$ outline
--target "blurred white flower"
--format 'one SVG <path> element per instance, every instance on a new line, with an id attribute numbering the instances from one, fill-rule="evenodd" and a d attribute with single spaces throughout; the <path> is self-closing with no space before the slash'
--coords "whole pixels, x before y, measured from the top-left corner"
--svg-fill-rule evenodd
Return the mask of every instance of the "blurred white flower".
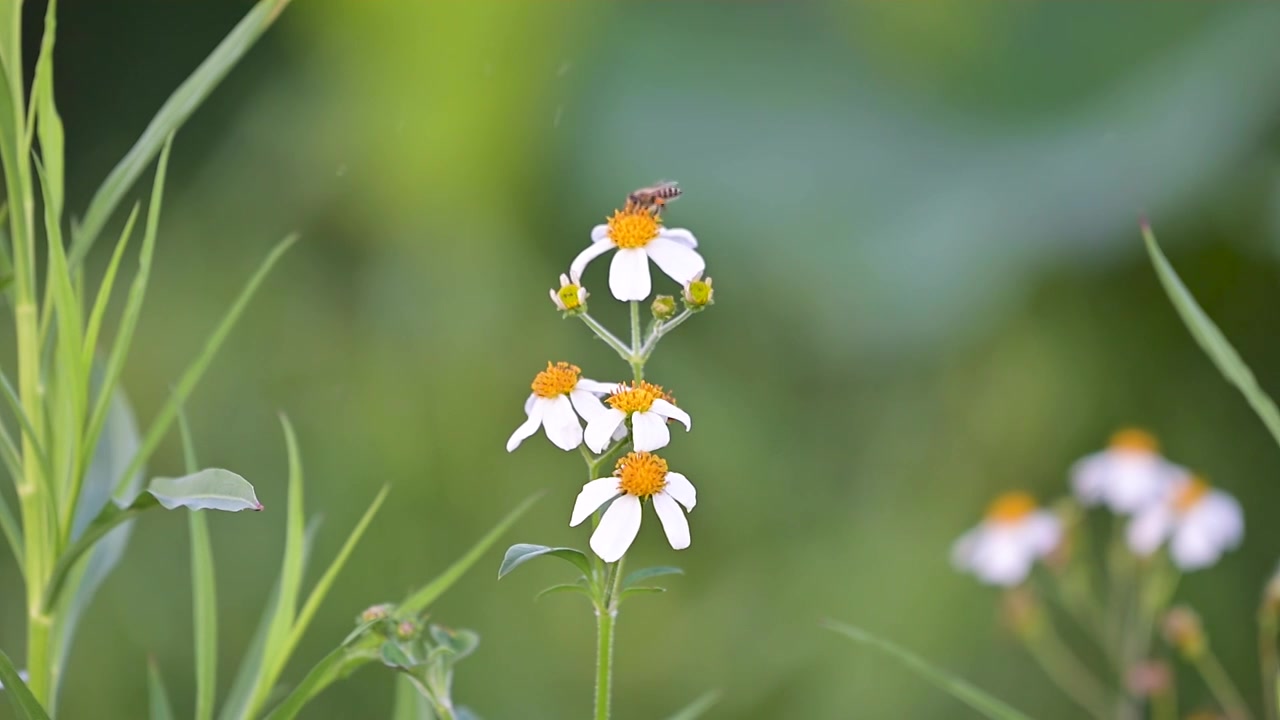
<path id="1" fill-rule="evenodd" d="M 1183 571 L 1202 569 L 1216 563 L 1224 552 L 1238 546 L 1243 539 L 1244 525 L 1242 508 L 1235 498 L 1225 492 L 1213 488 L 1198 477 L 1186 476 L 1171 483 L 1160 500 L 1136 514 L 1128 526 L 1128 544 L 1135 553 L 1144 556 L 1152 554 L 1168 539 L 1172 560 Z"/>
<path id="2" fill-rule="evenodd" d="M 609 285 L 613 296 L 621 301 L 645 300 L 652 290 L 648 262 L 652 260 L 664 273 L 683 286 L 705 271 L 705 261 L 696 251 L 697 241 L 691 232 L 685 229 L 670 229 L 663 226 L 657 212 L 629 202 L 624 209 L 615 211 L 605 224 L 595 226 L 592 231 L 592 243 L 571 262 L 570 277 L 580 278 L 588 263 L 612 249 L 618 249 L 610 266 Z"/>
<path id="3" fill-rule="evenodd" d="M 589 295 L 585 288 L 580 285 L 576 278 L 572 283 L 567 275 L 561 273 L 559 290 L 553 289 L 549 290 L 551 300 L 560 311 L 576 311 L 583 308 Z"/>
<path id="4" fill-rule="evenodd" d="M 617 385 L 581 378 L 579 368 L 566 362 L 549 363 L 546 370 L 539 372 L 532 383 L 533 392 L 525 402 L 526 421 L 515 430 L 507 442 L 506 449 L 510 453 L 542 426 L 548 438 L 558 447 L 566 451 L 575 449 L 582 443 L 583 429 L 578 417 L 589 420 L 605 409 L 597 395 L 610 393 Z"/>
<path id="5" fill-rule="evenodd" d="M 1158 442 L 1150 433 L 1136 429 L 1125 429 L 1114 434 L 1107 449 L 1084 457 L 1073 465 L 1070 472 L 1073 491 L 1082 504 L 1089 506 L 1105 503 L 1114 513 L 1131 514 L 1137 512 L 1160 499 L 1171 482 L 1187 474 L 1185 469 L 1167 460 L 1159 454 Z"/>
<path id="6" fill-rule="evenodd" d="M 577 526 L 604 504 L 613 501 L 605 511 L 590 539 L 590 547 L 605 562 L 615 562 L 625 554 L 637 535 L 641 522 L 642 500 L 651 499 L 672 549 L 686 549 L 690 544 L 689 528 L 684 508 L 690 512 L 696 505 L 696 490 L 684 475 L 668 471 L 666 460 L 648 452 L 630 452 L 617 462 L 614 476 L 593 480 L 585 484 L 577 497 L 572 513 L 570 527 Z"/>
<path id="7" fill-rule="evenodd" d="M 643 381 L 627 384 L 620 384 L 605 400 L 609 407 L 588 420 L 584 438 L 587 446 L 596 453 L 602 452 L 612 438 L 625 437 L 625 421 L 630 417 L 634 451 L 650 451 L 659 449 L 669 444 L 670 436 L 666 420 L 673 419 L 682 423 L 688 432 L 691 428 L 691 417 L 672 402 L 662 387 Z"/>
<path id="8" fill-rule="evenodd" d="M 988 584 L 1003 586 L 1018 585 L 1026 578 L 1036 560 L 1052 552 L 1062 539 L 1062 526 L 1057 517 L 1049 511 L 1040 509 L 1030 495 L 1020 492 L 1011 492 L 998 497 L 990 506 L 981 524 L 962 535 L 952 546 L 952 563 L 958 569 L 971 572 L 982 581 Z"/>

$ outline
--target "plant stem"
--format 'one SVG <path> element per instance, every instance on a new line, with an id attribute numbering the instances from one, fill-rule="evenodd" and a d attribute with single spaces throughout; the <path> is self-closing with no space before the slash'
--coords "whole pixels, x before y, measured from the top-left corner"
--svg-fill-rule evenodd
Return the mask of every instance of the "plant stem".
<path id="1" fill-rule="evenodd" d="M 1109 707 L 1108 694 L 1105 687 L 1070 649 L 1060 639 L 1051 625 L 1047 621 L 1022 636 L 1029 651 L 1051 680 L 1078 705 L 1094 717 L 1103 720 L 1112 717 Z"/>
<path id="2" fill-rule="evenodd" d="M 1194 665 L 1212 694 L 1223 709 L 1229 720 L 1251 720 L 1252 716 L 1241 694 L 1212 651 L 1207 646 L 1194 660 Z"/>
<path id="3" fill-rule="evenodd" d="M 643 374 L 645 358 L 640 355 L 641 343 L 641 332 L 640 309 L 638 301 L 630 301 L 631 349 L 628 360 L 633 372 L 633 379 L 638 382 L 643 380 Z"/>
<path id="4" fill-rule="evenodd" d="M 1258 615 L 1259 631 L 1259 655 L 1263 697 L 1264 716 L 1269 720 L 1277 720 L 1280 715 L 1280 696 L 1277 689 L 1277 677 L 1280 672 L 1280 658 L 1277 654 L 1277 616 L 1271 605 L 1269 597 L 1264 599 Z"/>
<path id="5" fill-rule="evenodd" d="M 695 313 L 687 308 L 670 320 L 656 325 L 648 340 L 644 344 L 639 353 L 642 359 L 646 360 L 653 351 L 658 341 L 672 330 L 690 318 Z"/>
<path id="6" fill-rule="evenodd" d="M 597 634 L 598 638 L 594 720 L 608 720 L 610 716 L 611 684 L 611 670 L 613 649 L 614 627 L 616 618 L 615 611 L 612 607 L 597 608 Z"/>
<path id="7" fill-rule="evenodd" d="M 591 317 L 586 312 L 577 315 L 592 332 L 608 345 L 624 360 L 628 362 L 632 362 L 632 352 L 621 340 L 614 335 L 598 321 Z"/>

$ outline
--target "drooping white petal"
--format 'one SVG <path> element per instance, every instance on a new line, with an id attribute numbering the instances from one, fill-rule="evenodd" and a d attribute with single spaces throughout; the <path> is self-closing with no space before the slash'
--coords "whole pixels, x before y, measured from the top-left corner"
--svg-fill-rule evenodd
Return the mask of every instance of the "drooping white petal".
<path id="1" fill-rule="evenodd" d="M 677 282 L 683 285 L 706 270 L 705 260 L 692 248 L 674 240 L 660 236 L 650 241 L 643 250 L 663 272 Z"/>
<path id="2" fill-rule="evenodd" d="M 585 389 L 575 388 L 569 395 L 570 400 L 574 408 L 583 419 L 589 421 L 599 414 L 605 411 L 605 407 L 597 396 Z"/>
<path id="3" fill-rule="evenodd" d="M 1180 569 L 1187 572 L 1205 568 L 1216 563 L 1225 549 L 1212 535 L 1207 527 L 1184 523 L 1178 525 L 1174 531 L 1169 550 L 1175 565 Z"/>
<path id="4" fill-rule="evenodd" d="M 576 384 L 575 389 L 584 390 L 592 393 L 608 395 L 614 393 L 620 385 L 617 383 L 601 382 L 585 378 L 580 378 Z"/>
<path id="5" fill-rule="evenodd" d="M 1149 507 L 1135 515 L 1127 529 L 1127 541 L 1130 549 L 1137 555 L 1148 556 L 1155 552 L 1166 539 L 1173 529 L 1175 519 L 1173 511 L 1163 502 Z"/>
<path id="6" fill-rule="evenodd" d="M 1042 557 L 1055 550 L 1061 541 L 1062 533 L 1061 522 L 1053 513 L 1045 510 L 1040 510 L 1033 513 L 1021 522 L 1020 529 L 1022 536 L 1022 540 L 1037 557 Z"/>
<path id="7" fill-rule="evenodd" d="M 606 224 L 598 224 L 592 228 L 591 233 L 592 241 L 597 243 L 609 240 L 608 230 L 609 226 Z"/>
<path id="8" fill-rule="evenodd" d="M 590 481 L 585 484 L 576 499 L 571 518 L 570 527 L 577 526 L 604 504 L 619 494 L 617 477 L 606 477 Z"/>
<path id="9" fill-rule="evenodd" d="M 593 551 L 603 560 L 609 563 L 616 562 L 625 554 L 637 535 L 641 522 L 641 503 L 636 497 L 624 494 L 616 499 L 604 513 L 597 528 L 590 538 L 589 544 Z"/>
<path id="10" fill-rule="evenodd" d="M 562 395 L 544 400 L 543 426 L 547 436 L 556 446 L 567 451 L 575 449 L 582 443 L 583 435 L 583 430 L 573 406 L 568 397 Z"/>
<path id="11" fill-rule="evenodd" d="M 567 309 L 556 290 L 551 288 L 549 291 L 550 298 L 557 308 L 562 311 Z"/>
<path id="12" fill-rule="evenodd" d="M 609 443 L 616 429 L 621 426 L 626 416 L 622 411 L 614 408 L 606 408 L 588 420 L 587 426 L 584 435 L 584 439 L 589 449 L 597 453 L 601 453 Z"/>
<path id="13" fill-rule="evenodd" d="M 982 526 L 968 530 L 953 542 L 950 553 L 950 558 L 953 568 L 967 572 L 972 572 L 972 557 L 979 542 L 982 531 Z"/>
<path id="14" fill-rule="evenodd" d="M 612 249 L 615 246 L 610 242 L 594 242 L 578 254 L 571 263 L 570 270 L 571 277 L 576 278 L 580 278 L 589 262 Z"/>
<path id="15" fill-rule="evenodd" d="M 696 506 L 696 490 L 684 474 L 669 471 L 665 478 L 666 484 L 663 491 L 670 495 L 682 504 L 686 509 L 691 511 Z"/>
<path id="16" fill-rule="evenodd" d="M 517 427 L 506 443 L 506 450 L 511 453 L 526 439 L 535 433 L 543 421 L 543 407 L 537 402 L 539 398 L 535 395 L 531 395 L 525 406 L 527 417 L 526 421 Z"/>
<path id="17" fill-rule="evenodd" d="M 1014 528 L 988 526 L 982 532 L 974 546 L 970 559 L 971 568 L 979 579 L 989 584 L 1001 586 L 1013 586 L 1021 583 L 1029 573 L 1035 559 L 1035 555 L 1031 548 L 1021 541 L 1020 533 Z"/>
<path id="18" fill-rule="evenodd" d="M 631 415 L 634 450 L 639 451 L 653 451 L 666 446 L 670 441 L 670 433 L 665 418 L 653 412 L 638 412 Z"/>
<path id="19" fill-rule="evenodd" d="M 652 497 L 654 509 L 658 515 L 670 544 L 673 549 L 681 550 L 690 546 L 690 534 L 688 522 L 683 511 L 674 499 L 663 492 L 659 492 Z"/>
<path id="20" fill-rule="evenodd" d="M 611 262 L 609 278 L 610 289 L 615 298 L 621 301 L 637 301 L 647 299 L 651 289 L 651 281 L 648 266 L 648 257 L 642 248 L 618 249 Z M 602 244 L 592 246 L 597 248 Z"/>
<path id="21" fill-rule="evenodd" d="M 659 232 L 660 237 L 666 238 L 686 246 L 692 249 L 698 247 L 697 241 L 694 235 L 688 230 L 684 228 L 670 228 L 662 227 Z"/>
<path id="22" fill-rule="evenodd" d="M 1239 545 L 1243 538 L 1244 530 L 1243 510 L 1237 500 L 1227 493 L 1217 490 L 1211 490 L 1194 509 L 1188 512 L 1185 522 L 1205 525 L 1214 538 L 1226 549 L 1233 549 Z"/>
<path id="23" fill-rule="evenodd" d="M 654 400 L 651 406 L 651 411 L 667 418 L 676 420 L 685 426 L 687 432 L 691 429 L 691 418 L 687 413 L 673 404 L 663 399 L 659 398 Z"/>

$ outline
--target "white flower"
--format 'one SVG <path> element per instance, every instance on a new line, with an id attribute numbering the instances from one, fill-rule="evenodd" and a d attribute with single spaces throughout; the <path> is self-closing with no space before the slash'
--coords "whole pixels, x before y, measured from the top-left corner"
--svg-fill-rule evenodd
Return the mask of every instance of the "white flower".
<path id="1" fill-rule="evenodd" d="M 1062 526 L 1057 517 L 1047 510 L 1038 509 L 1035 500 L 1027 493 L 1015 492 L 1000 496 L 991 504 L 982 523 L 961 536 L 952 546 L 952 561 L 955 568 L 971 572 L 985 583 L 1002 586 L 1013 586 L 1021 583 L 1029 573 L 1035 561 L 1053 551 L 1062 539 Z"/>
<path id="2" fill-rule="evenodd" d="M 509 453 L 517 448 L 523 440 L 534 434 L 541 425 L 548 438 L 557 446 L 566 451 L 576 449 L 583 441 L 583 428 L 578 419 L 579 415 L 588 421 L 605 410 L 597 395 L 611 392 L 616 385 L 598 382 L 580 377 L 580 368 L 561 361 L 537 374 L 532 384 L 533 392 L 525 403 L 526 421 L 515 430 L 507 442 L 506 448 Z"/>
<path id="3" fill-rule="evenodd" d="M 560 290 L 553 289 L 549 290 L 551 300 L 560 311 L 576 311 L 583 308 L 589 295 L 585 288 L 581 286 L 576 278 L 571 282 L 569 277 L 562 273 L 560 277 Z"/>
<path id="4" fill-rule="evenodd" d="M 1186 474 L 1186 470 L 1159 455 L 1156 439 L 1144 431 L 1127 428 L 1114 434 L 1107 449 L 1087 456 L 1076 462 L 1071 469 L 1071 481 L 1074 492 L 1083 505 L 1089 506 L 1104 503 L 1115 513 L 1132 514 L 1160 499 L 1170 483 Z"/>
<path id="5" fill-rule="evenodd" d="M 668 418 L 682 422 L 688 432 L 691 428 L 691 417 L 671 402 L 661 387 L 642 381 L 629 384 L 620 384 L 606 400 L 609 407 L 588 420 L 584 438 L 587 446 L 596 453 L 602 452 L 610 440 L 625 436 L 626 428 L 623 422 L 630 417 L 634 451 L 650 451 L 660 449 L 670 442 L 670 434 L 667 424 Z"/>
<path id="6" fill-rule="evenodd" d="M 1183 571 L 1198 570 L 1215 564 L 1224 552 L 1238 546 L 1243 538 L 1244 526 L 1242 507 L 1231 495 L 1213 488 L 1199 478 L 1188 476 L 1172 482 L 1160 500 L 1136 514 L 1128 528 L 1128 544 L 1135 553 L 1144 556 L 1152 555 L 1167 539 L 1172 560 Z"/>
<path id="7" fill-rule="evenodd" d="M 618 461 L 614 476 L 593 480 L 585 484 L 577 497 L 572 513 L 570 527 L 577 526 L 607 502 L 613 501 L 605 511 L 590 539 L 590 547 L 605 562 L 614 563 L 625 554 L 637 535 L 641 522 L 642 501 L 650 497 L 672 548 L 678 550 L 687 548 L 690 544 L 689 526 L 681 505 L 690 512 L 696 504 L 696 490 L 684 475 L 668 471 L 666 460 L 647 452 L 630 452 Z"/>
<path id="8" fill-rule="evenodd" d="M 651 259 L 664 273 L 683 286 L 705 270 L 705 260 L 696 252 L 697 242 L 692 233 L 685 229 L 670 229 L 663 226 L 657 213 L 642 206 L 629 203 L 623 210 L 618 210 L 603 224 L 592 228 L 592 244 L 580 253 L 571 263 L 570 277 L 579 278 L 589 262 L 612 249 L 618 249 L 610 266 L 609 285 L 613 296 L 621 301 L 645 300 L 652 291 L 648 263 Z"/>

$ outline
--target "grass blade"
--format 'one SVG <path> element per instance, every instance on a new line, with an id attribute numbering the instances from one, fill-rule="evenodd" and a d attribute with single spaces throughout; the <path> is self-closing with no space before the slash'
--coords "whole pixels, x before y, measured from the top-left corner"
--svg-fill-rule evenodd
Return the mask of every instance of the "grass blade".
<path id="1" fill-rule="evenodd" d="M 73 238 L 70 254 L 70 265 L 73 269 L 79 266 L 125 194 L 143 172 L 169 136 L 175 133 L 274 21 L 288 4 L 289 0 L 260 0 L 163 104 L 136 142 L 109 174 L 90 201 L 80 224 L 73 228 Z"/>
<path id="2" fill-rule="evenodd" d="M 261 264 L 207 340 L 199 355 L 184 372 L 176 386 L 145 435 L 140 449 L 127 471 L 122 476 L 114 494 L 118 499 L 125 487 L 125 480 L 143 466 L 157 447 L 175 419 L 178 407 L 184 403 L 243 312 L 256 291 L 279 259 L 297 239 L 297 235 L 290 235 L 276 245 Z"/>
<path id="3" fill-rule="evenodd" d="M 0 368 L 0 391 L 22 428 L 22 437 L 30 443 L 38 457 L 36 459 L 40 463 L 42 472 L 48 475 L 50 471 L 49 459 L 43 448 L 33 426 L 22 407 L 20 399 L 5 373 Z"/>
<path id="4" fill-rule="evenodd" d="M 81 363 L 87 376 L 93 365 L 98 339 L 106 309 L 109 303 L 119 265 L 132 233 L 138 214 L 140 205 L 135 203 L 126 222 L 99 287 L 89 318 L 85 334 L 83 351 Z"/>
<path id="5" fill-rule="evenodd" d="M 391 720 L 435 720 L 435 715 L 425 697 L 417 689 L 407 676 L 398 673 L 395 682 L 395 694 Z"/>
<path id="6" fill-rule="evenodd" d="M 4 687 L 3 694 L 7 695 L 19 716 L 28 720 L 49 720 L 49 716 L 34 696 L 9 658 L 4 652 L 0 650 L 0 681 Z"/>
<path id="7" fill-rule="evenodd" d="M 148 658 L 148 703 L 150 720 L 174 720 L 175 716 L 158 666 L 153 658 Z"/>
<path id="8" fill-rule="evenodd" d="M 1238 388 L 1276 441 L 1280 445 L 1280 414 L 1274 402 L 1258 384 L 1253 373 L 1220 330 L 1206 314 L 1183 283 L 1161 250 L 1149 225 L 1143 222 L 1142 233 L 1151 261 L 1162 285 L 1175 309 L 1196 341 L 1227 380 Z"/>
<path id="9" fill-rule="evenodd" d="M 62 122 L 56 108 L 53 78 L 53 56 L 56 34 L 56 0 L 50 0 L 46 8 L 44 33 L 34 75 L 31 98 L 35 129 L 40 143 L 40 155 L 52 191 L 45 202 L 52 200 L 52 213 L 54 217 L 61 218 L 63 206 L 64 173 L 64 131 Z"/>
<path id="10" fill-rule="evenodd" d="M 946 692 L 991 720 L 1031 720 L 1028 716 L 965 681 L 935 667 L 918 656 L 891 642 L 873 635 L 860 628 L 828 620 L 823 623 L 825 628 L 861 644 L 875 649 L 896 660 L 940 689 Z"/>
<path id="11" fill-rule="evenodd" d="M 721 697 L 721 693 L 717 690 L 713 690 L 708 692 L 696 699 L 691 703 L 669 717 L 668 720 L 696 720 L 718 703 Z"/>
<path id="12" fill-rule="evenodd" d="M 212 720 L 216 693 L 217 647 L 217 621 L 215 568 L 206 514 L 198 512 L 188 512 L 191 549 L 196 698 L 194 720 Z M 195 473 L 199 467 L 185 413 L 180 411 L 178 419 L 187 474 Z"/>

